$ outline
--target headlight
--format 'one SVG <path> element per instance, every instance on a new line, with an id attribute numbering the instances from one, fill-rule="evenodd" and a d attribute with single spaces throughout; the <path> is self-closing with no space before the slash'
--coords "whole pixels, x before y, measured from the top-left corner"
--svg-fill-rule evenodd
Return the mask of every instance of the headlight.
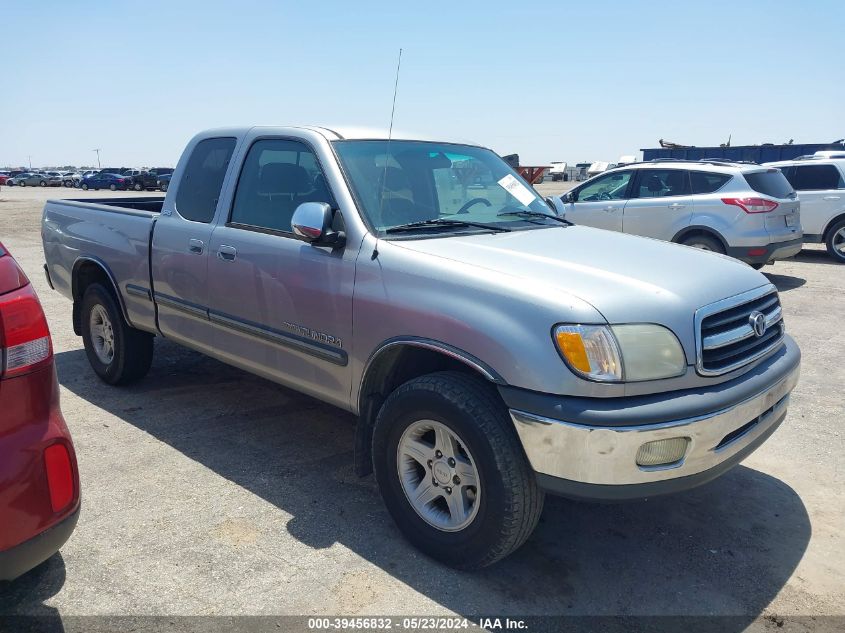
<path id="1" fill-rule="evenodd" d="M 553 335 L 559 351 L 569 367 L 577 374 L 588 379 L 605 382 L 623 382 L 661 379 L 682 375 L 686 367 L 685 355 L 676 336 L 667 328 L 652 324 L 632 324 L 611 326 L 583 325 L 561 325 L 554 328 Z"/>

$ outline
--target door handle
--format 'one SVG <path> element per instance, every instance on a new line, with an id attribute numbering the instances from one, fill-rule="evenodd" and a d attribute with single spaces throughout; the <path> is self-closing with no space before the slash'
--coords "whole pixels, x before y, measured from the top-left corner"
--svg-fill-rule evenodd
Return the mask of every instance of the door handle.
<path id="1" fill-rule="evenodd" d="M 610 205 L 606 206 L 601 210 L 608 212 L 611 212 L 615 210 L 617 207 Z"/>
<path id="2" fill-rule="evenodd" d="M 233 261 L 236 259 L 237 251 L 235 247 L 225 245 L 221 245 L 218 250 L 217 253 L 218 258 L 225 261 Z"/>
<path id="3" fill-rule="evenodd" d="M 677 203 L 673 203 L 667 206 L 671 209 L 681 209 L 685 208 L 686 205 L 681 204 Z"/>
<path id="4" fill-rule="evenodd" d="M 839 200 L 840 198 L 840 196 L 824 196 L 823 199 L 826 200 Z"/>
<path id="5" fill-rule="evenodd" d="M 189 252 L 196 254 L 202 254 L 204 250 L 204 241 L 197 239 L 189 239 Z"/>

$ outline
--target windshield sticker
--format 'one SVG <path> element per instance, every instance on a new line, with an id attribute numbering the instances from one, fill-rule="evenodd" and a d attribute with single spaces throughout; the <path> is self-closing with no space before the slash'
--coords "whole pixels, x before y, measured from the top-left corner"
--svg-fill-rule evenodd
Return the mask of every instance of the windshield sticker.
<path id="1" fill-rule="evenodd" d="M 508 174 L 500 180 L 499 179 L 498 184 L 514 197 L 522 204 L 526 206 L 530 205 L 535 199 L 534 194 L 526 187 L 521 183 L 512 175 Z"/>

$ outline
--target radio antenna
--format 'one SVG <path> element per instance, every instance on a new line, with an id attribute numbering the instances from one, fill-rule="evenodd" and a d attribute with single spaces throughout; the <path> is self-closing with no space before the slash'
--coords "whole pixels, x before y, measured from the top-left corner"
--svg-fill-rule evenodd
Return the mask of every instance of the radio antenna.
<path id="1" fill-rule="evenodd" d="M 401 66 L 402 48 L 400 48 L 398 58 L 395 76 L 394 90 L 389 128 L 386 151 L 385 161 L 379 197 L 379 210 L 380 220 L 382 219 L 383 213 L 384 192 L 385 192 L 387 170 L 390 157 L 390 145 L 392 137 L 392 131 L 394 119 L 399 75 Z M 373 253 L 373 258 L 377 257 L 377 250 Z"/>

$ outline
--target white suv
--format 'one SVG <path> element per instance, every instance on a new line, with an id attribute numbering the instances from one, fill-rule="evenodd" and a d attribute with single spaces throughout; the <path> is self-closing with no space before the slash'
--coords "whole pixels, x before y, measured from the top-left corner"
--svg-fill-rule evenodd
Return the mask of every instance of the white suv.
<path id="1" fill-rule="evenodd" d="M 845 263 L 845 154 L 839 152 L 830 156 L 822 154 L 812 157 L 770 163 L 766 165 L 779 168 L 797 192 L 801 203 L 802 222 L 804 229 L 804 241 L 810 243 L 825 243 L 829 254 L 838 261 Z"/>
<path id="2" fill-rule="evenodd" d="M 660 239 L 729 255 L 758 268 L 777 259 L 792 257 L 801 250 L 802 232 L 797 194 L 779 169 L 753 164 L 703 160 L 699 161 L 663 160 L 632 164 L 611 170 L 589 180 L 560 197 L 559 211 L 573 223 Z"/>

